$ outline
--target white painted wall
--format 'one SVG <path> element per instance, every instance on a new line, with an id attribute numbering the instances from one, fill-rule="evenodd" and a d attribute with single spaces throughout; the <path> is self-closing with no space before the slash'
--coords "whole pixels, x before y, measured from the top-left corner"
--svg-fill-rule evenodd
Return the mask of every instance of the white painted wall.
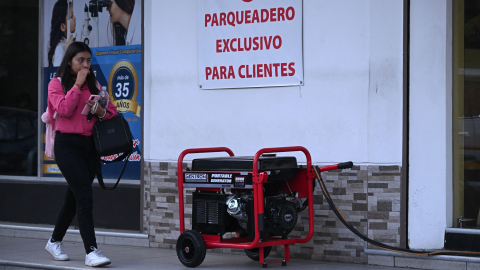
<path id="1" fill-rule="evenodd" d="M 238 155 L 252 155 L 260 148 L 278 146 L 302 145 L 309 149 L 316 164 L 351 160 L 358 164 L 401 164 L 402 83 L 403 5 L 402 0 L 388 1 L 381 0 L 361 1 L 354 0 L 330 1 L 304 0 L 304 38 L 305 86 L 227 90 L 198 90 L 197 68 L 196 1 L 183 0 L 171 1 L 165 0 L 159 1 L 145 0 L 145 148 L 144 156 L 147 161 L 175 161 L 182 150 L 193 147 L 228 146 Z M 448 185 L 451 181 L 451 95 L 448 54 L 447 12 L 448 0 L 411 1 L 410 115 L 409 245 L 413 248 L 443 248 L 443 235 L 447 222 L 446 216 L 451 207 L 447 198 L 451 197 Z"/>
<path id="2" fill-rule="evenodd" d="M 451 125 L 451 64 L 451 42 L 451 31 L 448 27 L 451 16 L 446 16 L 451 12 L 450 1 L 444 0 L 424 0 L 420 1 L 411 1 L 410 80 L 410 148 L 408 228 L 410 248 L 426 249 L 443 248 L 444 233 L 447 225 L 447 213 L 451 213 L 451 200 L 446 201 L 451 195 L 451 134 L 452 130 Z"/>
<path id="3" fill-rule="evenodd" d="M 382 0 L 361 1 L 355 0 L 330 1 L 304 0 L 304 86 L 225 90 L 202 90 L 198 88 L 196 14 L 197 1 L 185 0 L 170 1 L 166 0 L 157 1 L 145 0 L 145 11 L 145 151 L 144 156 L 147 161 L 175 161 L 182 149 L 198 147 L 227 146 L 237 155 L 252 155 L 261 148 L 267 147 L 301 145 L 310 150 L 314 163 L 330 163 L 351 160 L 358 164 L 401 164 L 402 152 L 402 84 L 403 0 L 386 1 Z"/>

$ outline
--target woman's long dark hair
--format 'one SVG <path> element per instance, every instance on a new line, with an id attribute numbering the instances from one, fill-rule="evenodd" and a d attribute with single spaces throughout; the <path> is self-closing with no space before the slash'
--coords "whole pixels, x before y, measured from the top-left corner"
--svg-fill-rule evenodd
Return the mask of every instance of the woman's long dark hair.
<path id="1" fill-rule="evenodd" d="M 126 44 L 125 35 L 126 37 L 127 30 L 118 22 L 112 24 L 112 31 L 113 41 L 115 46 L 124 45 Z M 134 8 L 135 4 L 135 0 L 115 0 L 115 2 L 119 8 L 127 13 L 127 14 L 132 15 Z"/>
<path id="2" fill-rule="evenodd" d="M 73 59 L 78 53 L 85 52 L 92 54 L 91 50 L 88 45 L 82 42 L 74 42 L 70 44 L 65 53 L 61 63 L 56 73 L 56 77 L 61 77 L 61 82 L 64 88 L 65 94 L 72 88 L 75 82 L 76 74 L 72 74 L 72 70 L 70 64 Z M 97 95 L 99 94 L 99 89 L 97 88 L 95 75 L 91 66 L 90 67 L 90 74 L 86 78 L 86 82 L 88 86 L 90 93 Z"/>
<path id="3" fill-rule="evenodd" d="M 126 45 L 126 37 L 127 29 L 126 29 L 119 23 L 117 22 L 112 24 L 112 28 L 113 44 L 115 46 Z"/>
<path id="4" fill-rule="evenodd" d="M 61 29 L 61 24 L 66 22 L 66 18 L 68 10 L 68 5 L 67 0 L 58 0 L 55 4 L 53 9 L 51 23 L 51 28 L 49 45 L 48 54 L 48 66 L 53 68 L 53 58 L 55 51 L 56 47 L 62 38 L 66 38 L 65 33 Z"/>

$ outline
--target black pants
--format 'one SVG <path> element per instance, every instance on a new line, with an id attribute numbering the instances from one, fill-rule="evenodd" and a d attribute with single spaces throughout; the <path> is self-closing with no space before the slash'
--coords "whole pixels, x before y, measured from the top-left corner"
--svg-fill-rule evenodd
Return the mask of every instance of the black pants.
<path id="1" fill-rule="evenodd" d="M 92 251 L 91 247 L 97 248 L 92 211 L 93 207 L 92 188 L 92 184 L 99 161 L 95 151 L 94 141 L 92 136 L 86 136 L 56 132 L 54 147 L 55 159 L 57 164 L 68 184 L 68 188 L 65 197 L 64 202 L 56 222 L 52 237 L 56 241 L 62 241 L 64 236 L 74 217 L 77 216 L 80 233 L 84 243 L 85 250 L 87 254 Z"/>

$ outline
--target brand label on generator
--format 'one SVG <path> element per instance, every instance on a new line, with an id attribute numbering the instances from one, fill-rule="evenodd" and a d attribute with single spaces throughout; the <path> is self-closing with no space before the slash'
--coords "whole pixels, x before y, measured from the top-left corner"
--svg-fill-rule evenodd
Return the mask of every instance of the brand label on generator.
<path id="1" fill-rule="evenodd" d="M 231 183 L 231 179 L 211 179 L 211 182 L 214 183 Z"/>
<path id="2" fill-rule="evenodd" d="M 184 173 L 184 180 L 185 182 L 194 183 L 204 183 L 208 182 L 208 178 L 206 173 Z"/>
<path id="3" fill-rule="evenodd" d="M 212 178 L 231 178 L 232 176 L 232 174 L 212 174 Z"/>
<path id="4" fill-rule="evenodd" d="M 232 174 L 228 174 L 219 173 L 215 174 L 211 174 L 211 177 L 210 182 L 213 183 L 232 183 Z"/>

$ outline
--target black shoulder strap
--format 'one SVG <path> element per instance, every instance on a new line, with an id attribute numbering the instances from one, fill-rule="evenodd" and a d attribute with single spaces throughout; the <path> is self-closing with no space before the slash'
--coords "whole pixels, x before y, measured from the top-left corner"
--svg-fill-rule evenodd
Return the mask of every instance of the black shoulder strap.
<path id="1" fill-rule="evenodd" d="M 124 153 L 112 161 L 102 161 L 101 159 L 98 167 L 97 170 L 97 179 L 99 184 L 102 189 L 107 190 L 112 190 L 116 188 L 119 183 L 124 172 L 130 156 L 131 152 L 130 150 L 129 153 Z M 104 183 L 103 179 L 102 170 L 102 162 L 105 163 L 110 163 L 115 162 L 119 160 L 122 160 L 125 156 L 126 160 L 124 166 L 120 175 L 117 181 L 113 187 L 111 188 L 107 188 Z"/>

